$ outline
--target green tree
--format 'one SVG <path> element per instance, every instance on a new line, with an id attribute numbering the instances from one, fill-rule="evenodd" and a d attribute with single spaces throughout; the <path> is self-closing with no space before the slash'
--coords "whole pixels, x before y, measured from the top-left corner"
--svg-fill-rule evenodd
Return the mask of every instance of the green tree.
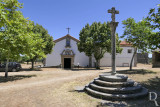
<path id="1" fill-rule="evenodd" d="M 136 53 L 137 52 L 137 48 L 142 50 L 143 53 L 146 52 L 150 51 L 148 50 L 149 48 L 149 43 L 148 39 L 149 37 L 152 33 L 152 29 L 150 29 L 149 25 L 148 27 L 148 22 L 144 20 L 141 21 L 136 23 L 134 19 L 132 18 L 128 18 L 128 19 L 123 21 L 124 28 L 123 26 L 124 29 L 125 27 L 124 31 L 123 36 L 120 37 L 123 38 L 128 42 L 132 44 L 132 45 L 136 50 L 135 50 L 130 63 L 130 70 L 132 70 L 132 67 L 133 59 Z"/>
<path id="2" fill-rule="evenodd" d="M 9 17 L 10 9 L 13 9 L 22 8 L 22 4 L 21 4 L 16 0 L 0 0 L 0 28 L 6 25 L 7 24 L 9 24 Z"/>
<path id="3" fill-rule="evenodd" d="M 111 53 L 111 32 L 110 28 L 109 23 L 105 23 L 101 24 L 99 21 L 99 23 L 95 22 L 91 25 L 87 24 L 80 32 L 79 37 L 80 35 L 79 39 L 80 37 L 80 42 L 78 44 L 78 48 L 80 52 L 84 52 L 87 56 L 92 56 L 92 54 L 93 54 L 96 60 L 96 68 L 99 69 L 100 69 L 100 59 L 103 58 L 104 54 L 107 52 Z M 121 52 L 122 50 L 122 48 L 120 48 L 120 42 L 118 38 L 118 34 L 116 37 L 116 50 L 117 52 Z"/>
<path id="4" fill-rule="evenodd" d="M 34 26 L 32 30 L 34 34 L 35 37 L 31 38 L 33 39 L 32 47 L 30 47 L 30 51 L 28 52 L 30 52 L 29 56 L 32 63 L 32 69 L 34 69 L 34 62 L 35 62 L 37 58 L 41 58 L 39 59 L 46 57 L 46 55 L 51 53 L 52 51 L 53 45 L 54 47 L 53 37 L 49 35 L 47 30 L 40 25 L 38 24 L 34 25 Z"/>
<path id="5" fill-rule="evenodd" d="M 5 73 L 5 77 L 9 76 L 8 75 L 8 64 L 9 60 L 18 58 L 21 55 L 19 54 L 23 54 L 29 43 L 30 36 L 30 27 L 31 29 L 30 23 L 22 14 L 19 10 L 21 8 L 22 8 L 21 4 L 16 0 L 1 0 L 0 3 L 1 8 L 0 15 L 0 21 L 1 19 L 0 26 L 0 49 L 4 58 L 5 57 L 6 61 L 7 60 Z"/>
<path id="6" fill-rule="evenodd" d="M 158 8 L 156 8 L 150 9 L 149 15 L 147 16 L 146 20 L 150 22 L 148 25 L 153 29 L 154 29 L 154 34 L 153 32 L 151 36 L 150 34 L 148 41 L 149 39 L 150 47 L 150 48 L 154 50 L 155 49 L 160 48 L 160 5 L 158 5 Z"/>

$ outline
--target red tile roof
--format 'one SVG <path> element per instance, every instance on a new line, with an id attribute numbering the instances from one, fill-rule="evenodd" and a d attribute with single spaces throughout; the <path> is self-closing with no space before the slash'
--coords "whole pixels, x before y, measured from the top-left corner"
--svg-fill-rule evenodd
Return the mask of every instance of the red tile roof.
<path id="1" fill-rule="evenodd" d="M 123 46 L 131 46 L 133 45 L 125 41 L 121 41 L 120 45 Z"/>

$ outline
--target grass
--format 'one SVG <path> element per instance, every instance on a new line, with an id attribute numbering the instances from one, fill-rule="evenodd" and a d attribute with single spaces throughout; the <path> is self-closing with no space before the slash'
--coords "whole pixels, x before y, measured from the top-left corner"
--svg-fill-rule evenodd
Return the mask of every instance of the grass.
<path id="1" fill-rule="evenodd" d="M 52 94 L 53 97 L 57 97 L 58 98 L 56 102 L 57 102 L 57 104 L 59 104 L 60 107 L 63 106 L 65 106 L 70 107 L 68 106 L 77 107 L 93 107 L 98 104 L 96 103 L 100 101 L 101 100 L 93 98 L 87 95 L 86 93 L 82 92 L 75 91 L 75 87 L 77 86 L 81 86 L 79 85 L 83 86 L 89 82 L 89 81 L 82 82 L 80 81 L 73 81 L 75 82 L 71 82 L 62 86 L 62 87 L 58 89 L 53 91 Z M 62 102 L 62 104 L 61 104 L 58 102 Z M 60 98 L 62 99 L 59 99 Z M 66 103 L 63 103 L 64 102 Z"/>
<path id="2" fill-rule="evenodd" d="M 150 74 L 154 74 L 158 73 L 151 70 L 141 69 L 133 69 L 132 71 L 128 70 L 118 70 L 117 73 L 122 74 L 127 74 L 131 75 L 136 74 L 141 74 L 139 75 L 143 74 L 141 75 Z"/>

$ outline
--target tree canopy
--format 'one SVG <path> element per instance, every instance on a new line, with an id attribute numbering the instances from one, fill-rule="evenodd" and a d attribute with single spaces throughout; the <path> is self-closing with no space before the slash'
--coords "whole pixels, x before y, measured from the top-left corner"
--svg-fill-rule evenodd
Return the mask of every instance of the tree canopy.
<path id="1" fill-rule="evenodd" d="M 26 49 L 30 41 L 29 40 L 31 36 L 31 31 L 30 33 L 31 27 L 32 29 L 31 23 L 28 19 L 24 18 L 24 17 L 20 11 L 18 10 L 23 7 L 22 6 L 17 0 L 1 0 L 0 5 L 1 5 L 0 18 L 0 41 L 0 49 L 2 53 L 3 57 L 5 57 L 7 60 L 5 76 L 6 78 L 8 74 L 8 65 L 7 65 L 10 59 L 18 58 L 20 55 L 21 54 L 25 53 L 26 52 L 25 48 Z"/>
<path id="2" fill-rule="evenodd" d="M 154 34 L 153 32 L 151 36 L 150 34 L 149 40 L 150 44 L 150 48 L 152 49 L 156 49 L 159 48 L 160 50 L 160 5 L 158 5 L 158 8 L 156 8 L 150 9 L 150 11 L 147 17 L 146 16 L 146 20 L 150 22 L 148 25 L 153 29 L 154 29 Z"/>
<path id="3" fill-rule="evenodd" d="M 101 58 L 103 58 L 104 54 L 107 52 L 111 53 L 111 32 L 110 28 L 109 23 L 105 23 L 101 24 L 100 22 L 95 22 L 91 25 L 87 24 L 80 32 L 79 36 L 80 42 L 78 44 L 78 48 L 80 52 L 84 52 L 87 56 L 92 56 L 92 54 L 93 54 L 96 60 L 96 66 L 97 64 L 96 68 L 99 69 L 100 61 Z M 116 48 L 117 52 L 121 52 L 122 50 L 122 48 L 120 48 L 120 42 L 117 34 L 116 39 Z"/>
<path id="4" fill-rule="evenodd" d="M 8 62 L 12 59 L 17 59 L 21 56 L 19 55 L 26 55 L 30 57 L 30 59 L 33 59 L 45 57 L 46 54 L 51 53 L 53 46 L 54 46 L 53 39 L 43 27 L 37 24 L 38 25 L 34 25 L 34 23 L 23 16 L 21 10 L 20 12 L 20 8 L 22 8 L 22 4 L 20 3 L 16 0 L 0 0 L 0 47 L 1 57 L 7 60 L 5 75 L 6 78 L 8 75 Z"/>
<path id="5" fill-rule="evenodd" d="M 48 54 L 52 52 L 52 49 L 54 45 L 53 38 L 53 37 L 49 35 L 47 30 L 42 27 L 42 26 L 38 24 L 34 25 L 36 24 L 33 24 L 33 30 L 32 28 L 33 35 L 30 42 L 32 42 L 29 48 L 28 47 L 28 52 L 30 52 L 26 55 L 28 55 L 32 63 L 32 69 L 34 69 L 34 61 L 38 58 L 42 58 L 46 57 L 46 54 Z"/>
<path id="6" fill-rule="evenodd" d="M 123 38 L 128 42 L 132 44 L 134 48 L 135 47 L 137 49 L 137 48 L 142 50 L 143 54 L 144 52 L 148 52 L 149 46 L 150 46 L 149 43 L 148 39 L 152 33 L 152 29 L 148 26 L 148 22 L 145 20 L 140 21 L 138 22 L 134 22 L 136 21 L 132 18 L 128 18 L 128 19 L 123 21 L 124 28 L 123 26 L 124 29 L 125 27 L 124 31 L 123 36 L 120 37 Z M 136 50 L 135 51 L 132 58 L 130 65 L 130 71 L 132 68 L 132 62 L 137 50 Z"/>

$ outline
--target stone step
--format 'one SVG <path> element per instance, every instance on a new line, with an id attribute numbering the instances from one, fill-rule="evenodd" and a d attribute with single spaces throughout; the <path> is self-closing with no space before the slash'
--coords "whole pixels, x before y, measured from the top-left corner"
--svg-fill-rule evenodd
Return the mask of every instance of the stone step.
<path id="1" fill-rule="evenodd" d="M 89 86 L 90 88 L 96 91 L 107 93 L 115 94 L 119 93 L 117 94 L 127 94 L 136 93 L 140 91 L 141 91 L 142 87 L 141 85 L 138 85 L 130 87 L 125 87 L 117 88 L 113 87 L 115 88 L 111 87 L 107 87 L 99 86 L 95 84 L 91 83 Z"/>
<path id="2" fill-rule="evenodd" d="M 94 83 L 100 86 L 111 87 L 116 87 L 114 88 L 119 87 L 126 87 L 133 86 L 134 85 L 134 81 L 130 79 L 127 80 L 127 82 L 109 82 L 98 79 L 96 79 L 95 78 Z"/>
<path id="3" fill-rule="evenodd" d="M 128 78 L 129 77 L 125 75 L 115 74 L 117 75 L 105 74 L 101 74 L 103 75 L 99 75 L 99 79 L 104 81 L 111 82 L 126 82 Z"/>
<path id="4" fill-rule="evenodd" d="M 122 100 L 133 99 L 142 97 L 147 95 L 148 94 L 148 90 L 146 88 L 142 87 L 142 90 L 140 92 L 132 94 L 110 94 L 96 91 L 91 89 L 92 88 L 86 87 L 85 89 L 87 93 L 91 95 L 92 96 L 102 99 L 109 100 Z"/>

